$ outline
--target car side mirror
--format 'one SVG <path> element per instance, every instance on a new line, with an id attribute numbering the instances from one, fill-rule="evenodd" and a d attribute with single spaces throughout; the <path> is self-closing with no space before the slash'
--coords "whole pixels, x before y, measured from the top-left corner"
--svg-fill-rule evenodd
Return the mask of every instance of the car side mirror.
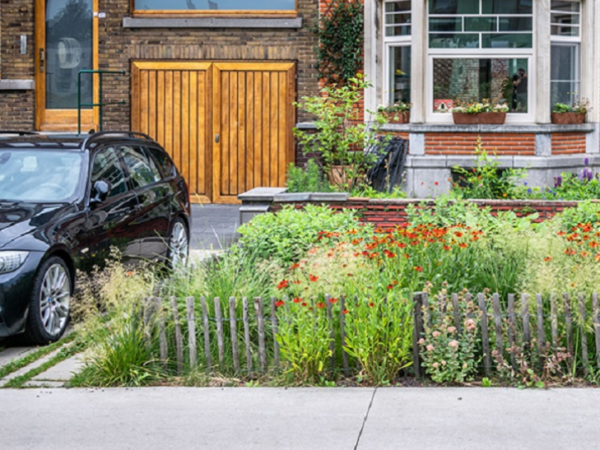
<path id="1" fill-rule="evenodd" d="M 101 180 L 97 180 L 94 184 L 92 188 L 90 201 L 90 205 L 96 205 L 101 203 L 105 201 L 111 189 L 110 185 L 107 181 Z"/>

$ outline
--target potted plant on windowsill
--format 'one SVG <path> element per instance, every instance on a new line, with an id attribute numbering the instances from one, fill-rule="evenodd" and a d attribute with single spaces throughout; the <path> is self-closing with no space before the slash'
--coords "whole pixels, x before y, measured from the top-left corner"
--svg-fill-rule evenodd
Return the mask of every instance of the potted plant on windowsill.
<path id="1" fill-rule="evenodd" d="M 506 115 L 509 109 L 506 104 L 502 104 L 496 101 L 492 102 L 486 99 L 479 102 L 472 102 L 466 103 L 459 100 L 455 102 L 457 106 L 452 108 L 453 119 L 455 124 L 504 124 L 506 119 Z"/>
<path id="2" fill-rule="evenodd" d="M 587 112 L 591 109 L 589 100 L 585 99 L 580 100 L 576 100 L 572 106 L 562 103 L 556 103 L 551 114 L 552 124 L 581 124 L 585 122 Z"/>
<path id="3" fill-rule="evenodd" d="M 364 152 L 365 149 L 383 149 L 386 141 L 378 139 L 380 128 L 388 122 L 380 111 L 375 112 L 372 122 L 364 123 L 360 106 L 364 98 L 364 91 L 371 85 L 359 74 L 343 85 L 327 85 L 318 95 L 302 98 L 300 102 L 294 104 L 312 116 L 316 131 L 293 129 L 303 153 L 320 155 L 319 159 L 324 173 L 337 191 L 346 192 L 359 183 L 369 166 L 373 164 L 379 156 L 379 151 Z"/>
<path id="4" fill-rule="evenodd" d="M 406 103 L 401 101 L 389 106 L 379 106 L 378 111 L 381 114 L 386 118 L 389 123 L 394 124 L 405 124 L 410 123 L 410 111 L 412 104 L 410 103 Z"/>

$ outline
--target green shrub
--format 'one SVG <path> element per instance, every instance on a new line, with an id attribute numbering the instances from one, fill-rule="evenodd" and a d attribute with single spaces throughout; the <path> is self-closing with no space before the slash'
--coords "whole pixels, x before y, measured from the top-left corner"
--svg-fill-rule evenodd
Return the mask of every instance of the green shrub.
<path id="1" fill-rule="evenodd" d="M 305 168 L 298 167 L 291 163 L 288 168 L 287 184 L 288 192 L 331 192 L 333 189 L 324 178 L 321 170 L 317 163 L 312 159 L 310 159 Z"/>

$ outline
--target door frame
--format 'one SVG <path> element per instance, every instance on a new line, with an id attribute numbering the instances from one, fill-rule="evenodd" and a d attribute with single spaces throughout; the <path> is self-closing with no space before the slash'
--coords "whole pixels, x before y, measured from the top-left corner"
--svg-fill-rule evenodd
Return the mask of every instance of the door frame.
<path id="1" fill-rule="evenodd" d="M 296 63 L 289 61 L 213 61 L 213 130 L 211 139 L 212 153 L 212 199 L 213 203 L 229 204 L 239 204 L 241 203 L 236 196 L 220 195 L 221 173 L 221 146 L 222 138 L 217 141 L 216 136 L 222 136 L 221 123 L 221 109 L 220 94 L 221 96 L 220 74 L 221 70 L 234 70 L 263 71 L 266 65 L 274 71 L 286 71 L 288 74 L 288 101 L 290 106 L 287 120 L 292 127 L 295 127 L 296 108 L 292 106 L 296 99 L 296 81 L 295 77 L 296 69 Z M 289 162 L 295 162 L 295 153 L 294 136 L 291 127 L 289 131 L 288 152 L 287 158 Z"/>
<path id="2" fill-rule="evenodd" d="M 47 0 L 35 0 L 35 49 L 34 53 L 35 81 L 35 130 L 74 131 L 77 126 L 77 109 L 70 110 L 62 109 L 46 110 L 46 61 L 44 61 L 44 72 L 39 71 L 41 67 L 40 54 L 43 49 L 46 60 L 47 56 L 46 41 L 46 6 Z M 93 69 L 97 70 L 99 66 L 99 43 L 98 0 L 92 0 L 92 46 L 92 55 Z M 98 107 L 82 110 L 81 115 L 82 127 L 91 127 L 97 130 L 98 120 Z M 98 75 L 93 75 L 93 103 L 99 103 L 98 80 Z M 46 111 L 53 111 L 50 116 Z"/>

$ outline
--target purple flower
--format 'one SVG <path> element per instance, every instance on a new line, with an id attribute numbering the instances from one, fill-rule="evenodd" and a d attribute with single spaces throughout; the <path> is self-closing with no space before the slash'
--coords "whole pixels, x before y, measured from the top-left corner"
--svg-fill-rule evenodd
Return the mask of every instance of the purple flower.
<path id="1" fill-rule="evenodd" d="M 589 158 L 585 158 L 584 161 L 584 165 L 587 166 L 589 165 Z"/>
<path id="2" fill-rule="evenodd" d="M 563 179 L 562 176 L 559 176 L 555 178 L 555 182 L 554 187 L 557 188 L 562 186 Z M 550 191 L 551 193 L 553 192 L 551 191 Z"/>
<path id="3" fill-rule="evenodd" d="M 532 189 L 530 188 L 527 189 L 528 194 L 531 194 L 532 193 Z"/>
<path id="4" fill-rule="evenodd" d="M 528 184 L 528 182 L 525 181 L 524 184 L 526 187 Z"/>

